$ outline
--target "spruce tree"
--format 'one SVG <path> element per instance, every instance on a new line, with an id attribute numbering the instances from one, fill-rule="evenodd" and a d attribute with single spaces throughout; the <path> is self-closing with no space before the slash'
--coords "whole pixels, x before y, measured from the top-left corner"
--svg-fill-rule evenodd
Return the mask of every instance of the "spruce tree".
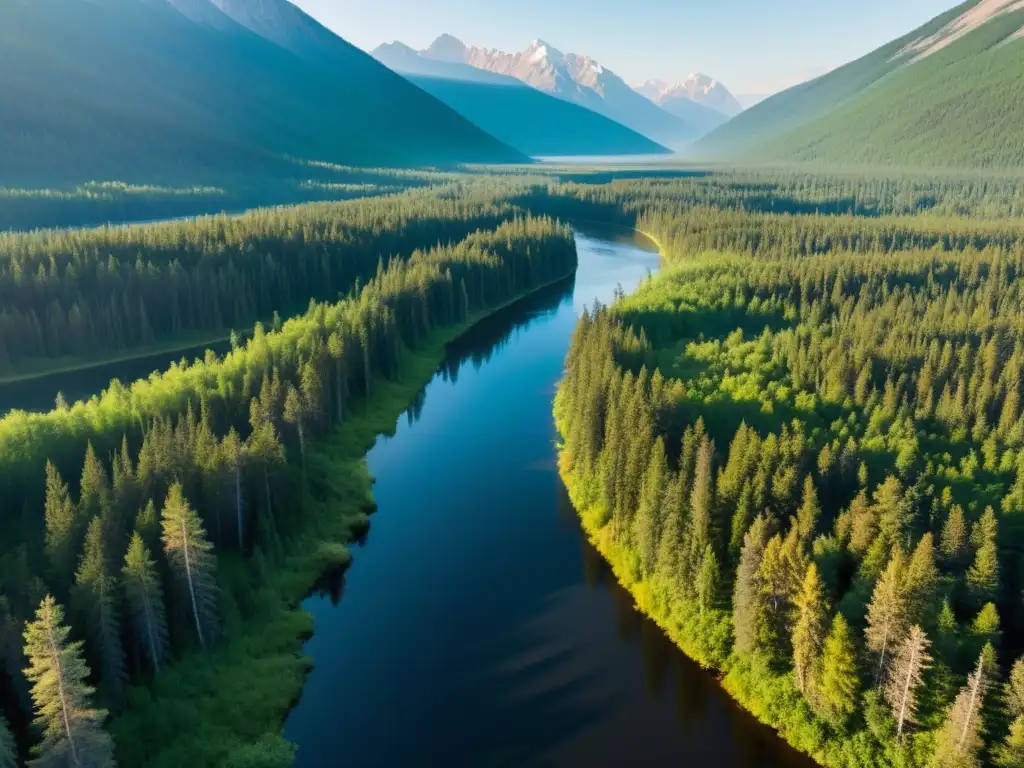
<path id="1" fill-rule="evenodd" d="M 906 606 L 907 602 L 903 578 L 903 556 L 897 548 L 876 585 L 868 607 L 867 626 L 865 631 L 867 648 L 876 658 L 874 666 L 876 682 L 885 679 L 886 670 L 896 647 L 902 642 L 907 628 Z"/>
<path id="2" fill-rule="evenodd" d="M 999 589 L 999 571 L 996 522 L 992 509 L 988 507 L 972 532 L 972 542 L 977 547 L 974 560 L 967 574 L 967 587 L 970 600 L 975 607 L 979 607 L 988 602 L 993 602 L 997 598 Z"/>
<path id="3" fill-rule="evenodd" d="M 245 539 L 244 502 L 242 484 L 244 467 L 246 455 L 246 447 L 233 426 L 220 445 L 220 452 L 230 478 L 231 494 L 235 516 L 237 543 L 239 552 L 245 552 Z"/>
<path id="4" fill-rule="evenodd" d="M 720 580 L 720 567 L 712 546 L 707 544 L 697 576 L 697 597 L 699 610 L 702 614 L 716 607 Z"/>
<path id="5" fill-rule="evenodd" d="M 1007 717 L 1011 719 L 1009 731 L 1002 743 L 994 749 L 994 763 L 1002 768 L 1024 768 L 1024 659 L 1018 659 L 1014 664 L 1003 690 L 1003 697 Z"/>
<path id="6" fill-rule="evenodd" d="M 801 538 L 805 545 L 809 545 L 814 537 L 821 512 L 817 491 L 812 477 L 808 475 L 804 482 L 802 503 L 798 511 L 796 524 Z"/>
<path id="7" fill-rule="evenodd" d="M 797 615 L 792 634 L 794 670 L 798 690 L 806 696 L 810 696 L 818 677 L 818 669 L 821 662 L 826 630 L 827 608 L 823 585 L 816 565 L 812 562 L 807 570 L 802 588 L 795 602 L 797 611 Z"/>
<path id="8" fill-rule="evenodd" d="M 988 685 L 988 681 L 983 657 L 979 659 L 974 672 L 969 676 L 966 684 L 959 692 L 936 739 L 935 764 L 938 768 L 976 768 L 981 765 L 981 752 L 984 746 L 982 738 L 982 712 Z"/>
<path id="9" fill-rule="evenodd" d="M 669 478 L 667 461 L 663 439 L 659 437 L 656 441 L 644 477 L 641 489 L 640 503 L 634 522 L 634 537 L 639 551 L 642 571 L 646 576 L 653 572 L 657 562 L 658 548 L 662 522 L 662 510 L 666 487 Z"/>
<path id="10" fill-rule="evenodd" d="M 170 652 L 162 587 L 155 563 L 140 534 L 136 532 L 130 541 L 122 570 L 122 580 L 139 647 L 153 669 L 158 675 Z"/>
<path id="11" fill-rule="evenodd" d="M 90 522 L 87 530 L 84 550 L 77 573 L 73 595 L 73 606 L 82 626 L 86 627 L 88 632 L 86 648 L 95 668 L 100 672 L 100 699 L 111 708 L 118 708 L 122 702 L 127 675 L 121 639 L 119 604 L 116 581 L 110 572 L 105 557 L 104 528 L 101 518 L 97 517 Z"/>
<path id="12" fill-rule="evenodd" d="M 915 723 L 919 690 L 923 681 L 923 673 L 929 665 L 931 658 L 928 654 L 929 641 L 921 628 L 915 625 L 911 628 L 895 654 L 889 667 L 884 692 L 897 724 L 897 741 L 901 742 L 907 725 Z"/>
<path id="13" fill-rule="evenodd" d="M 706 438 L 701 442 L 697 455 L 690 497 L 690 511 L 688 535 L 689 541 L 689 549 L 686 564 L 690 574 L 694 573 L 701 564 L 706 547 L 713 542 L 713 481 L 712 466 L 714 446 L 710 440 Z"/>
<path id="14" fill-rule="evenodd" d="M 814 698 L 820 713 L 837 727 L 843 727 L 856 710 L 860 683 L 857 670 L 857 661 L 853 635 L 846 620 L 841 613 L 837 613 L 824 644 L 820 682 Z"/>
<path id="15" fill-rule="evenodd" d="M 768 526 L 763 516 L 758 516 L 745 535 L 734 584 L 733 601 L 733 612 L 736 646 L 737 651 L 744 653 L 751 653 L 757 649 L 761 638 L 764 634 L 763 626 L 766 620 L 761 577 L 761 565 L 768 539 Z"/>
<path id="16" fill-rule="evenodd" d="M 47 596 L 38 609 L 35 620 L 28 624 L 25 631 L 25 654 L 29 664 L 24 673 L 32 685 L 32 696 L 36 713 L 34 722 L 42 734 L 42 741 L 34 747 L 32 765 L 41 768 L 60 768 L 67 765 L 76 768 L 109 768 L 115 765 L 112 740 L 102 727 L 108 713 L 93 708 L 91 702 L 94 691 L 87 682 L 90 673 L 82 655 L 82 643 L 68 641 L 70 629 L 64 625 L 64 611 L 51 596 Z"/>
<path id="17" fill-rule="evenodd" d="M 47 460 L 44 511 L 46 551 L 54 578 L 54 582 L 61 591 L 66 590 L 71 584 L 76 565 L 75 561 L 83 532 L 67 486 L 52 462 Z"/>
<path id="18" fill-rule="evenodd" d="M 967 530 L 964 512 L 962 506 L 954 505 L 949 512 L 941 534 L 940 549 L 944 562 L 950 567 L 959 567 L 963 565 L 967 554 Z"/>
<path id="19" fill-rule="evenodd" d="M 216 623 L 216 567 L 212 546 L 208 540 L 201 520 L 184 497 L 180 483 L 175 483 L 169 491 L 162 510 L 162 522 L 164 550 L 183 603 L 187 605 L 192 618 L 200 645 L 205 648 L 211 639 Z"/>
<path id="20" fill-rule="evenodd" d="M 936 605 L 938 597 L 939 574 L 934 557 L 933 535 L 928 533 L 923 536 L 908 562 L 905 572 L 904 585 L 906 595 L 907 617 L 908 623 L 915 623 L 927 628 L 934 628 Z"/>

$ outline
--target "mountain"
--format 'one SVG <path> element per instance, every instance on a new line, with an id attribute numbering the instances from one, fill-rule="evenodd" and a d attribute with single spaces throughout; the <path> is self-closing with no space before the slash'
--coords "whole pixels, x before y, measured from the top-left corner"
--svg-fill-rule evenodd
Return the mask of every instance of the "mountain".
<path id="1" fill-rule="evenodd" d="M 519 162 L 523 155 L 490 136 L 447 107 L 328 31 L 284 0 L 7 0 L 0 4 L 0 103 L 18 105 L 0 121 L 0 186 L 70 184 L 93 179 L 157 183 L 211 183 L 228 176 L 295 173 L 293 157 L 351 164 L 415 165 L 466 162 Z"/>
<path id="2" fill-rule="evenodd" d="M 1024 58 L 1024 4 L 1017 0 L 970 0 L 883 47 L 824 76 L 771 97 L 705 137 L 693 148 L 703 156 L 746 162 L 807 162 L 835 166 L 897 166 L 923 168 L 1024 168 Z"/>
<path id="3" fill-rule="evenodd" d="M 468 46 L 450 35 L 443 35 L 421 54 L 424 58 L 443 63 L 467 64 L 479 70 L 510 76 L 539 90 L 599 113 L 665 146 L 677 149 L 696 138 L 701 133 L 698 128 L 671 114 L 636 93 L 617 75 L 589 57 L 575 54 L 565 54 L 542 40 L 537 40 L 523 52 L 507 53 L 497 50 Z"/>
<path id="4" fill-rule="evenodd" d="M 664 107 L 666 104 L 684 99 L 715 111 L 730 119 L 743 111 L 743 107 L 723 84 L 708 76 L 700 73 L 692 73 L 683 81 L 672 83 L 657 79 L 649 80 L 634 89 L 650 100 Z"/>
<path id="5" fill-rule="evenodd" d="M 371 53 L 373 57 L 443 102 L 487 132 L 520 151 L 533 156 L 558 156 L 656 154 L 669 151 L 636 132 L 597 113 L 571 102 L 559 99 L 529 86 L 512 77 L 478 69 L 467 64 L 426 57 L 400 42 L 380 46 Z"/>

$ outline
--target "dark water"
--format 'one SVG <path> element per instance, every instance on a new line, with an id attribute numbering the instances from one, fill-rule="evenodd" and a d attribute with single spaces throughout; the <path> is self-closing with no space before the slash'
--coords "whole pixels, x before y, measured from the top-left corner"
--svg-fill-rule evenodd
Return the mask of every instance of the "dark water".
<path id="1" fill-rule="evenodd" d="M 58 392 L 70 403 L 89 398 L 106 389 L 115 377 L 127 385 L 156 371 L 165 371 L 173 364 L 185 359 L 189 362 L 203 358 L 208 348 L 220 356 L 231 350 L 228 341 L 200 345 L 187 349 L 174 352 L 162 352 L 131 360 L 97 366 L 76 371 L 57 373 L 34 379 L 4 384 L 0 384 L 0 415 L 14 409 L 30 411 L 47 411 L 53 408 Z"/>
<path id="2" fill-rule="evenodd" d="M 637 766 L 641 765 L 792 766 L 812 765 L 734 705 L 710 677 L 676 650 L 653 624 L 639 615 L 583 536 L 556 471 L 551 401 L 578 313 L 596 297 L 609 302 L 618 283 L 630 291 L 657 262 L 656 255 L 634 243 L 579 235 L 580 266 L 576 278 L 490 320 L 451 347 L 446 363 L 390 439 L 381 440 L 368 456 L 379 509 L 349 572 L 305 603 L 316 619 L 315 633 L 305 648 L 317 664 L 284 730 L 299 746 L 298 766 Z"/>

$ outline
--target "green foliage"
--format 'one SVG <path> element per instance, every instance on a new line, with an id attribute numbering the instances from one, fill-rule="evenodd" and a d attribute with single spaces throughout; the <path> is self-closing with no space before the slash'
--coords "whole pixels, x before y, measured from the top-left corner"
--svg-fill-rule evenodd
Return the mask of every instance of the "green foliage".
<path id="1" fill-rule="evenodd" d="M 821 678 L 816 697 L 819 709 L 823 716 L 839 728 L 844 728 L 856 711 L 860 682 L 858 674 L 856 650 L 850 628 L 842 614 L 837 614 L 834 618 L 828 635 L 825 640 L 822 657 Z"/>
<path id="2" fill-rule="evenodd" d="M 0 768 L 17 768 L 17 751 L 13 736 L 3 715 L 0 715 Z"/>
<path id="3" fill-rule="evenodd" d="M 32 686 L 32 697 L 36 711 L 35 725 L 42 731 L 42 741 L 34 747 L 33 765 L 41 766 L 86 765 L 101 768 L 114 765 L 112 740 L 102 728 L 107 712 L 92 708 L 91 701 L 94 691 L 87 683 L 89 672 L 82 655 L 82 642 L 69 642 L 70 628 L 64 625 L 64 611 L 51 597 L 47 596 L 38 609 L 35 620 L 28 624 L 25 631 L 25 652 L 29 665 L 25 673 Z"/>
<path id="4" fill-rule="evenodd" d="M 170 653 L 166 616 L 162 587 L 155 563 L 140 534 L 136 532 L 132 537 L 126 554 L 122 571 L 122 580 L 135 631 L 140 649 L 155 673 L 159 674 Z"/>

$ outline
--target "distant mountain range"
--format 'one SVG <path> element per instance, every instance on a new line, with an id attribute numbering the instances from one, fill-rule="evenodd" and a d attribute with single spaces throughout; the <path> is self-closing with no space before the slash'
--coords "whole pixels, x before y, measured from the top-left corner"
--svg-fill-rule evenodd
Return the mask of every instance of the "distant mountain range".
<path id="1" fill-rule="evenodd" d="M 649 80 L 635 87 L 636 92 L 678 117 L 698 127 L 703 134 L 717 127 L 742 111 L 743 107 L 724 85 L 705 75 L 694 73 L 683 81 L 672 83 L 657 79 Z"/>
<path id="2" fill-rule="evenodd" d="M 648 138 L 605 116 L 572 102 L 555 97 L 528 85 L 512 76 L 479 69 L 465 63 L 428 57 L 399 42 L 379 46 L 371 53 L 376 59 L 448 105 L 475 124 L 506 143 L 531 156 L 629 155 L 668 153 L 667 149 Z"/>
<path id="3" fill-rule="evenodd" d="M 700 122 L 673 114 L 641 96 L 612 71 L 588 56 L 562 52 L 543 40 L 536 40 L 522 52 L 512 53 L 467 45 L 450 35 L 442 35 L 427 49 L 417 52 L 403 46 L 403 63 L 383 46 L 374 51 L 374 55 L 406 73 L 424 74 L 423 64 L 407 60 L 410 51 L 422 60 L 445 65 L 467 65 L 478 71 L 513 78 L 538 90 L 602 115 L 664 146 L 679 149 L 699 137 L 706 129 Z"/>
<path id="4" fill-rule="evenodd" d="M 200 183 L 230 174 L 295 173 L 291 157 L 363 165 L 406 165 L 524 161 L 526 156 L 481 130 L 447 106 L 338 37 L 285 0 L 7 0 L 0 4 L 0 103 L 11 105 L 0 122 L 0 186 L 76 183 L 92 179 L 154 182 L 171 179 Z"/>
<path id="5" fill-rule="evenodd" d="M 702 139 L 694 148 L 701 156 L 744 162 L 806 162 L 832 166 L 893 166 L 944 169 L 973 168 L 1024 169 L 1024 3 L 1019 0 L 969 0 L 905 36 L 830 73 L 764 100 Z"/>

